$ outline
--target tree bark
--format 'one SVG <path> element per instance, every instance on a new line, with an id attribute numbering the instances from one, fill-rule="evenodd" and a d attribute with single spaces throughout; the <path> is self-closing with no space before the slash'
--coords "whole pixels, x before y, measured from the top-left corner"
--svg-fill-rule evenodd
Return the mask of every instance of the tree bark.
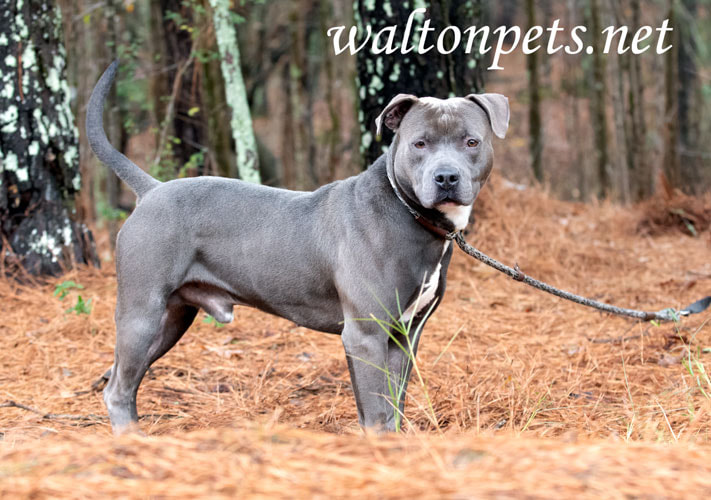
<path id="1" fill-rule="evenodd" d="M 543 179 L 542 157 L 543 145 L 543 134 L 541 116 L 540 98 L 539 59 L 539 50 L 528 55 L 526 59 L 527 64 L 529 97 L 529 148 L 531 159 L 532 170 L 536 180 L 542 183 Z M 535 0 L 526 0 L 526 8 L 528 25 L 529 29 L 536 25 L 535 6 Z"/>
<path id="2" fill-rule="evenodd" d="M 260 183 L 260 177 L 256 145 L 243 77 L 240 65 L 240 55 L 235 28 L 230 15 L 228 0 L 209 0 L 214 12 L 213 18 L 217 42 L 221 57 L 221 64 L 225 85 L 227 102 L 232 110 L 231 124 L 236 150 L 238 171 L 241 179 L 249 182 Z"/>
<path id="3" fill-rule="evenodd" d="M 611 88 L 610 95 L 614 109 L 613 118 L 615 151 L 614 160 L 616 164 L 616 192 L 626 204 L 631 200 L 631 189 L 630 184 L 635 165 L 634 148 L 631 135 L 631 115 L 633 110 L 628 107 L 628 103 L 625 99 L 626 94 L 625 89 L 629 85 L 630 67 L 630 52 L 623 54 L 614 53 L 609 55 L 608 75 L 611 82 Z M 621 10 L 625 7 L 625 3 L 619 3 L 615 1 L 609 1 L 609 7 L 612 14 L 612 18 L 609 23 L 617 26 L 630 25 L 624 18 Z"/>
<path id="4" fill-rule="evenodd" d="M 159 114 L 161 134 L 155 161 L 156 175 L 162 178 L 169 179 L 182 174 L 183 167 L 194 162 L 194 155 L 204 153 L 207 143 L 200 91 L 199 75 L 195 61 L 195 33 L 199 32 L 198 18 L 191 3 L 178 0 L 159 0 L 160 8 L 152 11 L 157 18 L 154 25 L 163 24 L 156 35 L 163 39 L 155 42 L 164 44 L 162 68 L 167 70 L 164 74 L 165 82 L 157 82 L 158 89 L 164 92 L 155 94 L 155 99 L 162 101 L 157 108 L 162 110 Z M 203 164 L 199 163 L 193 175 L 203 175 Z"/>
<path id="5" fill-rule="evenodd" d="M 633 171 L 631 172 L 632 190 L 633 198 L 637 200 L 645 199 L 652 193 L 653 177 L 647 154 L 647 128 L 644 104 L 644 84 L 641 63 L 641 58 L 628 54 L 629 76 L 628 103 L 630 112 L 631 130 L 629 146 Z M 636 30 L 641 26 L 641 12 L 639 0 L 631 0 L 632 20 L 631 29 Z"/>
<path id="6" fill-rule="evenodd" d="M 454 95 L 460 96 L 481 91 L 483 87 L 482 57 L 476 49 L 469 55 L 463 50 L 456 50 L 445 56 L 432 50 L 423 55 L 413 51 L 402 55 L 399 50 L 389 55 L 375 55 L 366 47 L 357 53 L 358 89 L 360 103 L 361 151 L 365 162 L 363 167 L 367 167 L 381 155 L 392 138 L 392 132 L 384 129 L 382 141 L 376 141 L 374 121 L 392 97 L 400 93 L 409 93 L 418 96 L 432 96 L 444 98 Z M 459 27 L 461 31 L 471 26 L 483 27 L 483 0 L 444 0 L 433 4 L 425 13 L 436 33 L 450 25 Z M 364 26 L 370 25 L 374 34 L 385 26 L 396 25 L 404 27 L 413 8 L 411 2 L 374 2 L 366 0 L 356 0 L 354 16 L 361 34 L 365 32 Z M 412 29 L 422 26 L 423 18 L 419 17 Z M 433 40 L 431 32 L 428 40 Z"/>
<path id="7" fill-rule="evenodd" d="M 76 263 L 98 262 L 92 236 L 86 227 L 72 220 L 74 198 L 81 186 L 79 167 L 78 134 L 70 106 L 69 90 L 65 75 L 66 64 L 59 11 L 53 0 L 0 0 L 0 234 L 4 241 L 3 260 L 5 264 L 20 265 L 33 274 L 59 274 L 64 268 Z"/>
<path id="8" fill-rule="evenodd" d="M 590 0 L 590 31 L 592 35 L 592 44 L 594 51 L 592 58 L 592 83 L 591 114 L 593 126 L 597 168 L 599 184 L 598 197 L 604 197 L 608 195 L 611 186 L 609 173 L 608 130 L 605 108 L 606 98 L 606 74 L 601 31 L 601 19 L 600 8 L 598 0 Z"/>
<path id="9" fill-rule="evenodd" d="M 698 49 L 696 45 L 696 39 L 692 32 L 693 23 L 696 18 L 698 5 L 696 0 L 681 0 L 683 22 L 677 23 L 679 28 L 678 59 L 678 108 L 680 161 L 681 167 L 680 177 L 681 187 L 690 192 L 698 191 L 701 178 L 699 170 L 700 164 L 697 154 L 700 131 L 700 110 L 704 106 L 694 106 L 694 102 L 704 102 L 700 92 L 697 64 Z"/>
<path id="10" fill-rule="evenodd" d="M 681 184 L 681 169 L 679 156 L 678 139 L 679 130 L 678 125 L 678 79 L 677 75 L 678 61 L 678 30 L 675 5 L 675 0 L 669 0 L 669 8 L 668 17 L 670 24 L 674 29 L 672 48 L 666 52 L 664 62 L 665 113 L 664 122 L 664 153 L 662 170 L 667 180 L 673 188 L 679 188 Z"/>

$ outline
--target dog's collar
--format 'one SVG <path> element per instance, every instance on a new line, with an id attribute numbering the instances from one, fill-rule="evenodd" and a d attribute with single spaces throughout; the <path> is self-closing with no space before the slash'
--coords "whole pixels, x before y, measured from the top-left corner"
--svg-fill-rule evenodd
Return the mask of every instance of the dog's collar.
<path id="1" fill-rule="evenodd" d="M 458 231 L 454 230 L 450 231 L 437 225 L 436 223 L 424 216 L 409 203 L 401 191 L 395 180 L 386 169 L 387 176 L 393 190 L 399 200 L 407 209 L 418 223 L 431 233 L 439 237 L 449 241 L 454 239 L 456 236 Z"/>

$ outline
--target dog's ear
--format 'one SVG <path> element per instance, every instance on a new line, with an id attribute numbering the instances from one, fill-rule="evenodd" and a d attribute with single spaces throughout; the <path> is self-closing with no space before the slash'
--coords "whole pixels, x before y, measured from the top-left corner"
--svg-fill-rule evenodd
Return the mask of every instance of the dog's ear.
<path id="1" fill-rule="evenodd" d="M 466 98 L 474 102 L 484 109 L 487 114 L 493 131 L 496 136 L 500 138 L 504 138 L 508 128 L 510 115 L 508 98 L 501 94 L 493 93 L 486 93 L 484 94 L 469 94 Z"/>
<path id="2" fill-rule="evenodd" d="M 397 130 L 403 118 L 407 112 L 418 100 L 416 96 L 408 94 L 399 94 L 393 98 L 387 106 L 376 119 L 376 130 L 377 136 L 381 135 L 383 124 L 393 131 Z"/>

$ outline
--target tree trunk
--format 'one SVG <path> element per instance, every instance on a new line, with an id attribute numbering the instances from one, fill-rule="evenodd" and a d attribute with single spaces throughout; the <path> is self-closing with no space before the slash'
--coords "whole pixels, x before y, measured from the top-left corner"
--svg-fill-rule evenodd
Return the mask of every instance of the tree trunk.
<path id="1" fill-rule="evenodd" d="M 260 183 L 260 178 L 256 145 L 243 77 L 240 65 L 240 57 L 235 28 L 229 12 L 229 0 L 209 0 L 214 12 L 213 17 L 217 42 L 221 57 L 221 64 L 225 85 L 227 102 L 232 111 L 231 124 L 236 150 L 238 171 L 241 179 L 249 182 Z"/>
<path id="2" fill-rule="evenodd" d="M 214 175 L 235 178 L 239 176 L 236 163 L 236 156 L 230 129 L 224 125 L 231 119 L 226 104 L 224 82 L 221 72 L 219 61 L 212 60 L 202 64 L 204 69 L 203 78 L 204 101 L 203 105 L 207 117 L 209 150 L 211 171 Z"/>
<path id="3" fill-rule="evenodd" d="M 529 105 L 529 146 L 532 170 L 537 181 L 543 183 L 542 155 L 543 147 L 543 134 L 541 117 L 540 98 L 539 65 L 539 50 L 528 55 L 526 60 L 528 73 Z M 526 0 L 526 7 L 528 26 L 530 28 L 536 26 L 535 7 L 535 0 Z"/>
<path id="4" fill-rule="evenodd" d="M 336 87 L 341 83 L 337 78 L 332 57 L 328 54 L 324 59 L 324 65 L 326 80 L 326 91 L 325 98 L 331 123 L 331 127 L 327 134 L 326 141 L 328 149 L 326 162 L 327 182 L 332 182 L 336 180 L 336 171 L 338 163 L 338 152 L 340 143 L 340 139 L 339 135 L 341 127 L 341 121 L 337 106 Z M 329 2 L 321 1 L 319 13 L 320 27 L 322 32 L 327 32 L 331 6 Z"/>
<path id="5" fill-rule="evenodd" d="M 632 195 L 635 200 L 640 200 L 649 196 L 652 192 L 653 178 L 647 154 L 647 128 L 644 104 L 644 85 L 640 57 L 627 54 L 627 59 L 629 67 L 629 78 L 628 101 L 631 129 L 629 145 L 632 170 L 630 174 L 632 186 Z M 639 0 L 631 0 L 632 20 L 631 29 L 638 30 L 641 25 L 641 12 Z"/>
<path id="6" fill-rule="evenodd" d="M 594 49 L 592 60 L 593 64 L 591 110 L 599 185 L 598 196 L 605 197 L 609 192 L 610 188 L 608 143 L 607 139 L 608 129 L 605 110 L 606 96 L 606 75 L 601 32 L 601 16 L 598 0 L 590 0 L 590 31 L 592 35 L 592 45 Z"/>
<path id="7" fill-rule="evenodd" d="M 107 98 L 105 106 L 108 110 L 107 117 L 105 124 L 108 138 L 120 151 L 125 151 L 127 136 L 124 129 L 121 109 L 119 105 L 117 85 L 113 85 Z M 111 43 L 106 44 L 107 57 L 105 64 L 100 65 L 103 69 L 118 57 L 120 21 L 118 14 L 118 2 L 114 0 L 106 0 L 106 6 L 104 10 L 104 20 L 106 24 L 106 36 Z M 105 180 L 107 201 L 111 214 L 115 214 L 119 207 L 119 198 L 121 191 L 122 183 L 118 177 L 107 168 L 102 166 L 102 176 Z M 119 229 L 119 222 L 116 217 L 110 216 L 106 222 L 109 230 L 109 240 L 112 250 L 114 250 Z"/>
<path id="8" fill-rule="evenodd" d="M 615 179 L 617 185 L 615 190 L 625 203 L 629 203 L 631 198 L 630 181 L 630 173 L 634 167 L 634 160 L 630 146 L 630 137 L 628 124 L 629 120 L 629 111 L 626 107 L 624 98 L 625 92 L 625 78 L 629 73 L 623 58 L 625 54 L 612 54 L 610 58 L 609 74 L 612 84 L 610 94 L 613 105 L 614 140 L 616 147 L 615 159 L 618 164 L 616 170 L 617 175 Z"/>
<path id="9" fill-rule="evenodd" d="M 701 167 L 697 153 L 699 143 L 700 113 L 701 106 L 694 106 L 694 102 L 703 102 L 700 92 L 697 64 L 697 52 L 696 39 L 692 32 L 693 23 L 697 16 L 697 0 L 681 0 L 683 21 L 678 23 L 679 30 L 678 55 L 678 111 L 681 173 L 681 187 L 690 192 L 698 191 L 700 184 L 700 171 Z"/>
<path id="10" fill-rule="evenodd" d="M 230 128 L 224 125 L 230 121 L 230 114 L 226 104 L 225 88 L 220 66 L 219 58 L 210 58 L 201 64 L 203 71 L 203 106 L 207 121 L 207 134 L 209 145 L 209 157 L 210 171 L 215 175 L 233 178 L 238 178 L 235 149 Z M 206 50 L 212 53 L 218 53 L 214 30 L 212 25 L 206 44 Z M 210 3 L 206 0 L 205 4 Z"/>
<path id="11" fill-rule="evenodd" d="M 616 163 L 616 190 L 626 204 L 632 200 L 630 182 L 635 165 L 634 148 L 631 135 L 631 119 L 632 109 L 628 108 L 628 103 L 625 99 L 626 94 L 625 89 L 629 85 L 630 75 L 630 52 L 623 54 L 609 54 L 609 76 L 611 83 L 611 89 L 610 94 L 613 106 L 613 116 L 615 152 L 614 159 Z M 612 18 L 609 24 L 619 26 L 630 25 L 623 17 L 622 9 L 626 5 L 611 0 L 608 5 L 612 13 Z"/>
<path id="12" fill-rule="evenodd" d="M 293 132 L 290 136 L 292 142 L 290 150 L 285 150 L 285 154 L 293 156 L 292 175 L 292 183 L 286 186 L 292 189 L 305 190 L 307 185 L 307 174 L 313 166 L 308 160 L 309 128 L 304 118 L 306 113 L 306 92 L 304 86 L 304 74 L 307 70 L 306 66 L 305 25 L 305 13 L 301 5 L 303 1 L 291 1 L 289 16 L 289 30 L 290 48 L 289 59 L 287 67 L 288 89 L 287 97 L 290 101 L 288 117 L 292 119 L 285 125 L 291 128 Z"/>
<path id="13" fill-rule="evenodd" d="M 664 75 L 665 101 L 664 132 L 664 146 L 663 166 L 662 170 L 667 180 L 673 188 L 681 187 L 681 169 L 679 157 L 678 140 L 679 129 L 678 124 L 678 81 L 677 72 L 678 64 L 677 60 L 678 54 L 678 28 L 674 0 L 670 0 L 670 5 L 668 15 L 670 26 L 674 28 L 672 48 L 665 53 Z"/>
<path id="14" fill-rule="evenodd" d="M 156 99 L 166 101 L 159 108 L 165 108 L 158 116 L 162 118 L 160 126 L 161 132 L 154 168 L 158 177 L 167 179 L 184 174 L 183 167 L 190 166 L 196 170 L 191 174 L 203 175 L 203 162 L 196 161 L 197 155 L 204 154 L 206 147 L 206 137 L 200 90 L 199 74 L 195 62 L 195 45 L 194 34 L 199 27 L 198 15 L 191 3 L 178 0 L 160 0 L 160 9 L 154 11 L 155 16 L 161 16 L 154 24 L 162 23 L 162 41 L 164 45 L 162 67 L 167 69 L 164 76 L 168 82 L 158 83 L 159 87 L 166 88 L 167 92 L 155 94 Z"/>
<path id="15" fill-rule="evenodd" d="M 57 274 L 74 263 L 98 262 L 91 233 L 83 225 L 71 220 L 73 199 L 81 186 L 78 158 L 78 135 L 69 103 L 69 91 L 65 76 L 65 52 L 61 36 L 61 18 L 53 1 L 49 0 L 0 0 L 0 161 L 0 235 L 9 246 L 2 249 L 5 264 L 20 265 L 34 274 Z"/>
<path id="16" fill-rule="evenodd" d="M 389 55 L 374 55 L 367 47 L 357 53 L 358 85 L 360 103 L 361 147 L 366 167 L 381 155 L 392 138 L 392 132 L 384 129 L 382 142 L 376 140 L 374 126 L 375 119 L 393 96 L 401 93 L 446 98 L 452 95 L 461 96 L 483 90 L 482 56 L 475 49 L 470 55 L 459 49 L 448 55 L 439 54 L 435 49 L 421 55 L 415 50 L 403 55 L 399 50 Z M 461 31 L 473 25 L 483 26 L 483 0 L 444 0 L 427 9 L 426 16 L 437 33 L 445 27 L 451 25 L 459 27 Z M 392 25 L 405 26 L 412 8 L 409 2 L 376 2 L 365 0 L 355 0 L 355 18 L 361 34 L 365 33 L 365 26 L 370 25 L 374 34 L 384 27 Z M 420 15 L 415 24 L 421 28 L 423 19 Z M 431 32 L 429 40 L 433 40 Z"/>

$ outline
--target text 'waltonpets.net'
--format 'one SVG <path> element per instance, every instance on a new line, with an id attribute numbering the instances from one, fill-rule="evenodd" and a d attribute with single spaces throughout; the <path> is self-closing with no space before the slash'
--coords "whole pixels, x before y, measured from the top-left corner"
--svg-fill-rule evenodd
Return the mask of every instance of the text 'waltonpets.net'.
<path id="1" fill-rule="evenodd" d="M 484 55 L 493 49 L 493 55 L 488 70 L 502 70 L 500 63 L 501 56 L 509 54 L 520 47 L 524 54 L 530 54 L 541 49 L 546 38 L 545 49 L 548 54 L 554 54 L 562 50 L 569 55 L 580 54 L 584 49 L 587 54 L 592 54 L 596 48 L 583 42 L 583 34 L 588 32 L 588 27 L 580 25 L 568 30 L 560 26 L 560 19 L 555 19 L 550 27 L 534 26 L 523 32 L 519 26 L 501 26 L 492 30 L 487 26 L 480 27 L 472 26 L 463 30 L 456 26 L 448 26 L 436 33 L 436 29 L 432 27 L 430 19 L 425 18 L 421 25 L 416 20 L 425 14 L 426 8 L 412 10 L 404 27 L 396 25 L 387 26 L 374 33 L 370 25 L 365 25 L 361 33 L 357 26 L 351 26 L 344 42 L 345 26 L 335 26 L 327 29 L 327 36 L 332 38 L 334 51 L 337 56 L 347 50 L 352 55 L 367 47 L 375 54 L 409 53 L 414 51 L 422 55 L 434 49 L 441 54 L 449 54 L 461 48 L 467 53 L 477 52 Z M 603 53 L 614 51 L 621 54 L 629 50 L 635 54 L 642 54 L 654 46 L 656 53 L 661 55 L 673 46 L 666 43 L 666 36 L 674 30 L 669 25 L 669 20 L 665 19 L 659 27 L 643 26 L 634 31 L 625 26 L 618 27 L 610 26 L 602 30 L 604 37 Z M 567 31 L 569 44 L 561 43 L 558 35 Z"/>

